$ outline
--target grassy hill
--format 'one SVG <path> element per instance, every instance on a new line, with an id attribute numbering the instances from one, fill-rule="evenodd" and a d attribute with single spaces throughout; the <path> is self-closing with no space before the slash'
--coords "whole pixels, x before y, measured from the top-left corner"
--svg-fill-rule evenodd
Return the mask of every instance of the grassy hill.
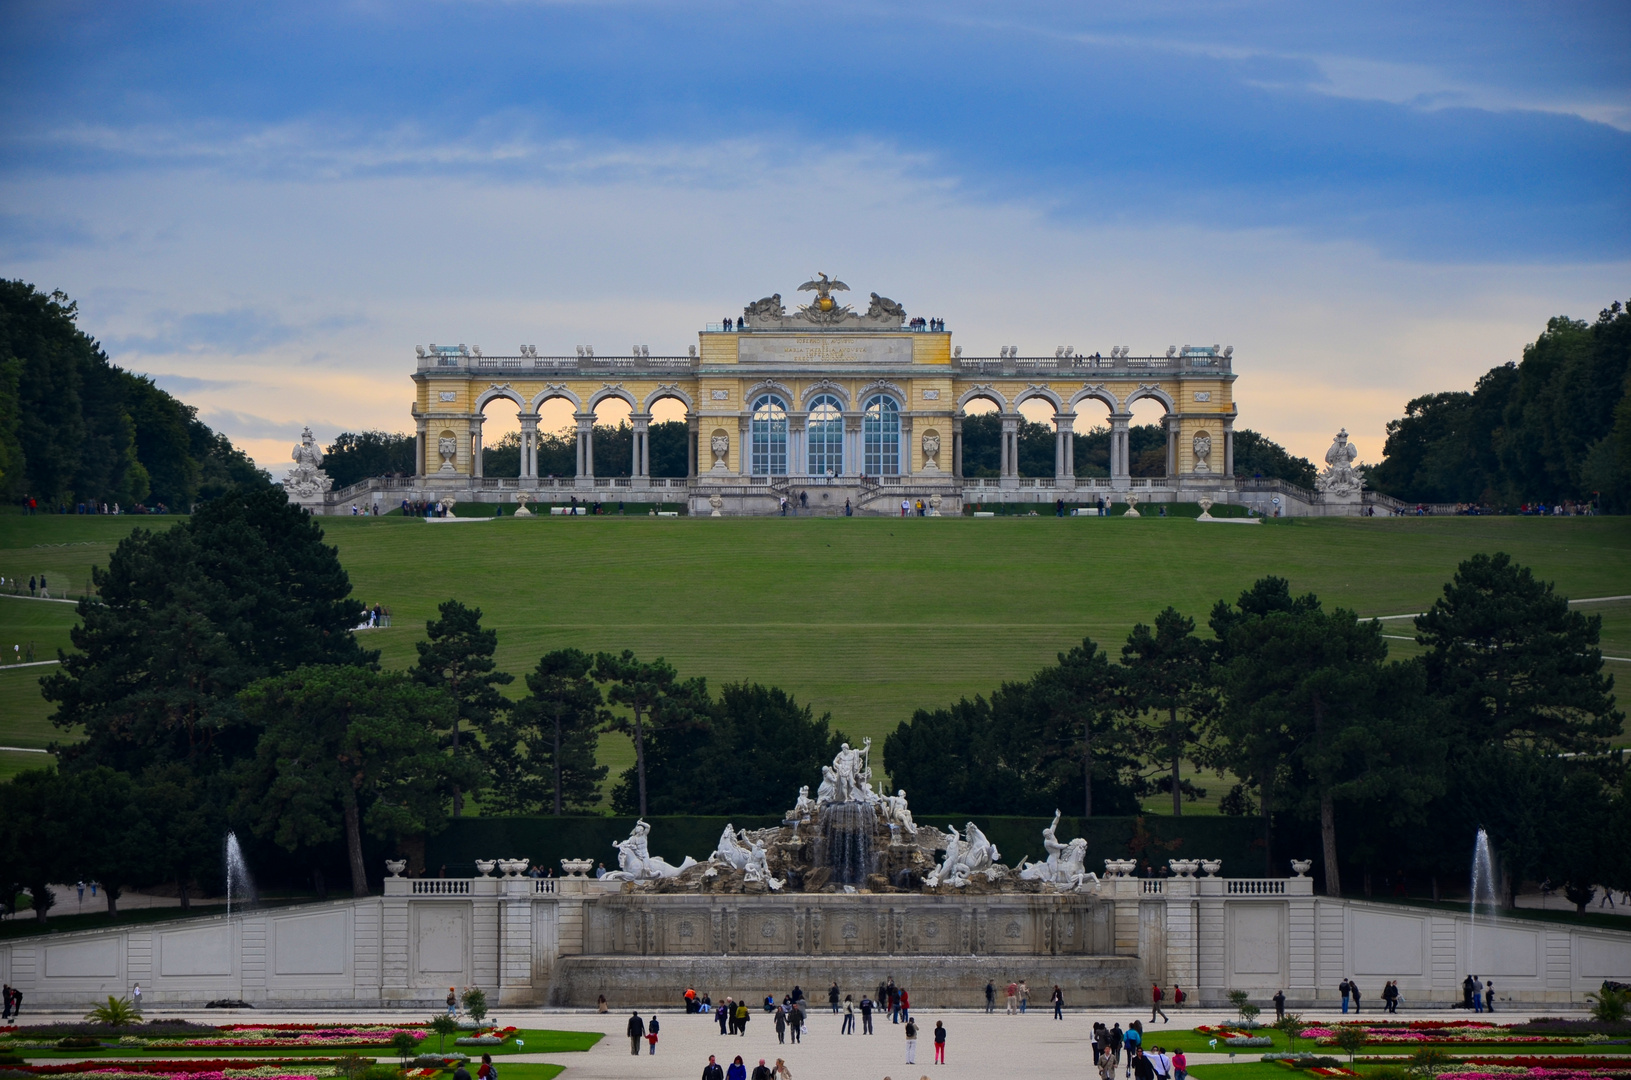
<path id="1" fill-rule="evenodd" d="M 437 603 L 452 596 L 481 608 L 500 636 L 500 662 L 517 676 L 550 648 L 632 649 L 641 656 L 664 656 L 684 673 L 778 684 L 832 717 L 847 734 L 878 739 L 915 709 L 990 690 L 1005 679 L 1022 678 L 1086 635 L 1117 652 L 1130 627 L 1170 603 L 1203 623 L 1211 606 L 1269 573 L 1365 616 L 1419 612 L 1431 603 L 1459 561 L 1476 552 L 1504 550 L 1572 597 L 1631 596 L 1631 518 L 1483 518 L 1302 520 L 1252 526 L 1199 524 L 1188 519 L 740 519 L 605 517 L 512 519 L 443 526 L 399 518 L 325 520 L 361 600 L 386 604 L 396 625 L 368 634 L 390 666 L 407 666 Z M 78 591 L 134 519 L 0 516 L 0 574 L 40 573 Z M 35 686 L 37 670 L 0 672 L 0 746 L 42 746 L 53 736 Z M 0 646 L 33 640 L 41 659 L 68 645 L 73 607 L 0 598 Z M 1586 607 L 1603 616 L 1605 653 L 1631 658 L 1631 600 Z M 606 738 L 602 756 L 617 769 L 633 756 L 626 741 Z M 22 768 L 24 755 L 4 754 L 0 765 Z M 1389 643 L 1403 655 L 1415 645 L 1398 639 Z"/>

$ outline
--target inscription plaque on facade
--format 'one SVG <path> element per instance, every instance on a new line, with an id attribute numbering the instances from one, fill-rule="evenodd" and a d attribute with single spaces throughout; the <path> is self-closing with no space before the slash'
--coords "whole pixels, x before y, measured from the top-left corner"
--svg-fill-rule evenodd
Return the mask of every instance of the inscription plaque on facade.
<path id="1" fill-rule="evenodd" d="M 775 335 L 768 337 L 743 337 L 738 346 L 738 362 L 745 365 L 758 364 L 890 364 L 907 366 L 912 363 L 912 341 L 905 337 L 873 337 L 854 339 L 831 336 L 800 335 L 796 336 Z"/>

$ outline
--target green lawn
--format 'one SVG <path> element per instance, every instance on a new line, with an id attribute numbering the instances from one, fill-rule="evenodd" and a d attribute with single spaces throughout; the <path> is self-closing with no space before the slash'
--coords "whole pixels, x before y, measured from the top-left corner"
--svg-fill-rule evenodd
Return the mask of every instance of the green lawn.
<path id="1" fill-rule="evenodd" d="M 360 600 L 390 607 L 396 625 L 364 635 L 390 666 L 406 666 L 438 602 L 453 596 L 482 609 L 500 636 L 500 664 L 519 677 L 543 651 L 569 645 L 589 650 L 630 648 L 643 657 L 664 656 L 686 675 L 774 682 L 823 712 L 851 737 L 881 737 L 919 707 L 934 707 L 1027 675 L 1087 635 L 1116 652 L 1131 626 L 1170 604 L 1203 622 L 1211 606 L 1269 573 L 1367 616 L 1421 611 L 1433 601 L 1459 561 L 1477 552 L 1506 551 L 1572 597 L 1631 595 L 1631 518 L 1302 519 L 1245 527 L 1156 518 L 865 519 L 613 518 L 509 518 L 456 528 L 400 518 L 325 518 Z M 0 574 L 45 572 L 62 583 L 81 582 L 137 519 L 0 516 Z M 53 736 L 29 675 L 0 672 L 0 745 L 42 745 Z M 0 598 L 0 644 L 33 639 L 40 651 L 65 643 L 74 608 Z M 1606 654 L 1631 658 L 1631 601 L 1584 608 L 1603 617 Z M 617 772 L 633 758 L 627 740 L 607 737 L 601 755 Z M 1389 641 L 1399 656 L 1415 651 L 1410 641 Z M 1409 635 L 1410 623 L 1399 619 L 1387 632 Z"/>
<path id="2" fill-rule="evenodd" d="M 523 1029 L 518 1033 L 525 1046 L 517 1048 L 512 1041 L 499 1047 L 456 1047 L 451 1035 L 440 1048 L 438 1036 L 432 1034 L 419 1045 L 418 1053 L 444 1053 L 462 1052 L 478 1060 L 483 1052 L 498 1056 L 520 1054 L 549 1054 L 589 1051 L 602 1037 L 602 1033 L 543 1029 Z M 342 1053 L 358 1053 L 384 1061 L 393 1060 L 391 1047 L 339 1050 L 334 1047 L 280 1048 L 158 1047 L 147 1049 L 120 1046 L 108 1048 L 99 1055 L 115 1057 L 137 1055 L 159 1059 L 194 1057 L 221 1058 L 331 1058 Z M 82 1050 L 33 1050 L 19 1051 L 29 1058 L 77 1060 L 87 1058 L 87 1051 Z M 509 1078 L 513 1069 L 528 1069 L 529 1065 L 518 1064 L 504 1066 L 503 1075 Z M 555 1074 L 537 1074 L 543 1080 Z"/>

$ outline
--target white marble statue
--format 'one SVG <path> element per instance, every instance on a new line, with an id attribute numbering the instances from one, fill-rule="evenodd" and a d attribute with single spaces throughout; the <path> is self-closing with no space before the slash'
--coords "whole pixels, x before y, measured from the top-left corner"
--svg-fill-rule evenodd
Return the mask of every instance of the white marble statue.
<path id="1" fill-rule="evenodd" d="M 663 859 L 650 854 L 648 844 L 650 826 L 643 819 L 638 821 L 627 838 L 613 843 L 618 852 L 619 869 L 606 874 L 606 880 L 627 881 L 648 880 L 660 878 L 672 878 L 697 863 L 688 855 L 679 866 L 674 866 Z"/>
<path id="2" fill-rule="evenodd" d="M 1329 498 L 1352 500 L 1360 496 L 1363 486 L 1363 476 L 1352 466 L 1358 455 L 1357 448 L 1350 443 L 1348 433 L 1342 428 L 1324 456 L 1328 467 L 1315 480 L 1316 489 Z"/>
<path id="3" fill-rule="evenodd" d="M 877 804 L 879 797 L 871 788 L 872 772 L 869 761 L 872 740 L 867 736 L 860 748 L 853 748 L 847 743 L 842 743 L 831 767 L 823 767 L 823 781 L 818 791 L 818 804 L 854 802 Z"/>
<path id="4" fill-rule="evenodd" d="M 763 844 L 755 840 L 749 850 L 744 869 L 746 882 L 763 882 L 771 891 L 779 891 L 786 882 L 771 876 L 768 866 L 767 853 Z"/>
<path id="5" fill-rule="evenodd" d="M 745 841 L 745 834 L 740 836 L 729 823 L 725 826 L 712 858 L 729 865 L 736 870 L 744 870 L 748 867 L 753 851 Z"/>
<path id="6" fill-rule="evenodd" d="M 838 781 L 837 772 L 830 766 L 822 766 L 823 779 L 818 788 L 817 800 L 818 806 L 833 802 L 836 796 Z"/>
<path id="7" fill-rule="evenodd" d="M 963 887 L 974 873 L 984 873 L 989 881 L 995 881 L 1007 871 L 999 865 L 1000 853 L 973 821 L 966 823 L 964 835 L 959 836 L 954 825 L 948 827 L 949 836 L 944 863 L 924 880 L 931 889 L 943 883 L 958 887 Z"/>
<path id="8" fill-rule="evenodd" d="M 1052 823 L 1043 829 L 1043 845 L 1048 857 L 1041 863 L 1021 862 L 1018 872 L 1020 880 L 1033 880 L 1078 891 L 1097 891 L 1099 884 L 1098 876 L 1085 870 L 1085 860 L 1088 846 L 1085 839 L 1078 838 L 1064 845 L 1059 842 L 1056 831 L 1061 818 L 1061 812 L 1056 810 Z"/>
<path id="9" fill-rule="evenodd" d="M 794 816 L 799 817 L 807 817 L 815 812 L 818 808 L 817 801 L 811 798 L 809 785 L 805 785 L 800 788 L 798 798 L 794 808 Z"/>
<path id="10" fill-rule="evenodd" d="M 881 813 L 886 823 L 913 837 L 917 836 L 917 828 L 908 805 L 904 790 L 899 788 L 895 796 L 882 796 L 879 800 Z"/>
<path id="11" fill-rule="evenodd" d="M 303 431 L 300 443 L 293 448 L 291 458 L 296 464 L 281 483 L 289 497 L 297 499 L 311 499 L 331 489 L 333 481 L 320 467 L 323 460 L 323 455 L 311 429 L 307 426 Z"/>

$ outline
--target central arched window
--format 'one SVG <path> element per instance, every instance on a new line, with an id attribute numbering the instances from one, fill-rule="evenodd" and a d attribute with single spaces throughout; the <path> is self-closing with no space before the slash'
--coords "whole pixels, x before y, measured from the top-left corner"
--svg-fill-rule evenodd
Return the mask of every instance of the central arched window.
<path id="1" fill-rule="evenodd" d="M 864 406 L 863 433 L 864 450 L 863 471 L 871 476 L 898 475 L 900 471 L 900 424 L 899 405 L 890 397 L 880 394 L 867 399 Z"/>
<path id="2" fill-rule="evenodd" d="M 778 396 L 766 394 L 755 400 L 752 407 L 750 468 L 753 475 L 786 475 L 788 471 L 787 448 L 788 434 L 787 406 Z"/>
<path id="3" fill-rule="evenodd" d="M 808 457 L 808 472 L 812 475 L 841 475 L 843 471 L 843 425 L 842 408 L 838 399 L 831 395 L 823 395 L 812 400 L 807 425 Z"/>

